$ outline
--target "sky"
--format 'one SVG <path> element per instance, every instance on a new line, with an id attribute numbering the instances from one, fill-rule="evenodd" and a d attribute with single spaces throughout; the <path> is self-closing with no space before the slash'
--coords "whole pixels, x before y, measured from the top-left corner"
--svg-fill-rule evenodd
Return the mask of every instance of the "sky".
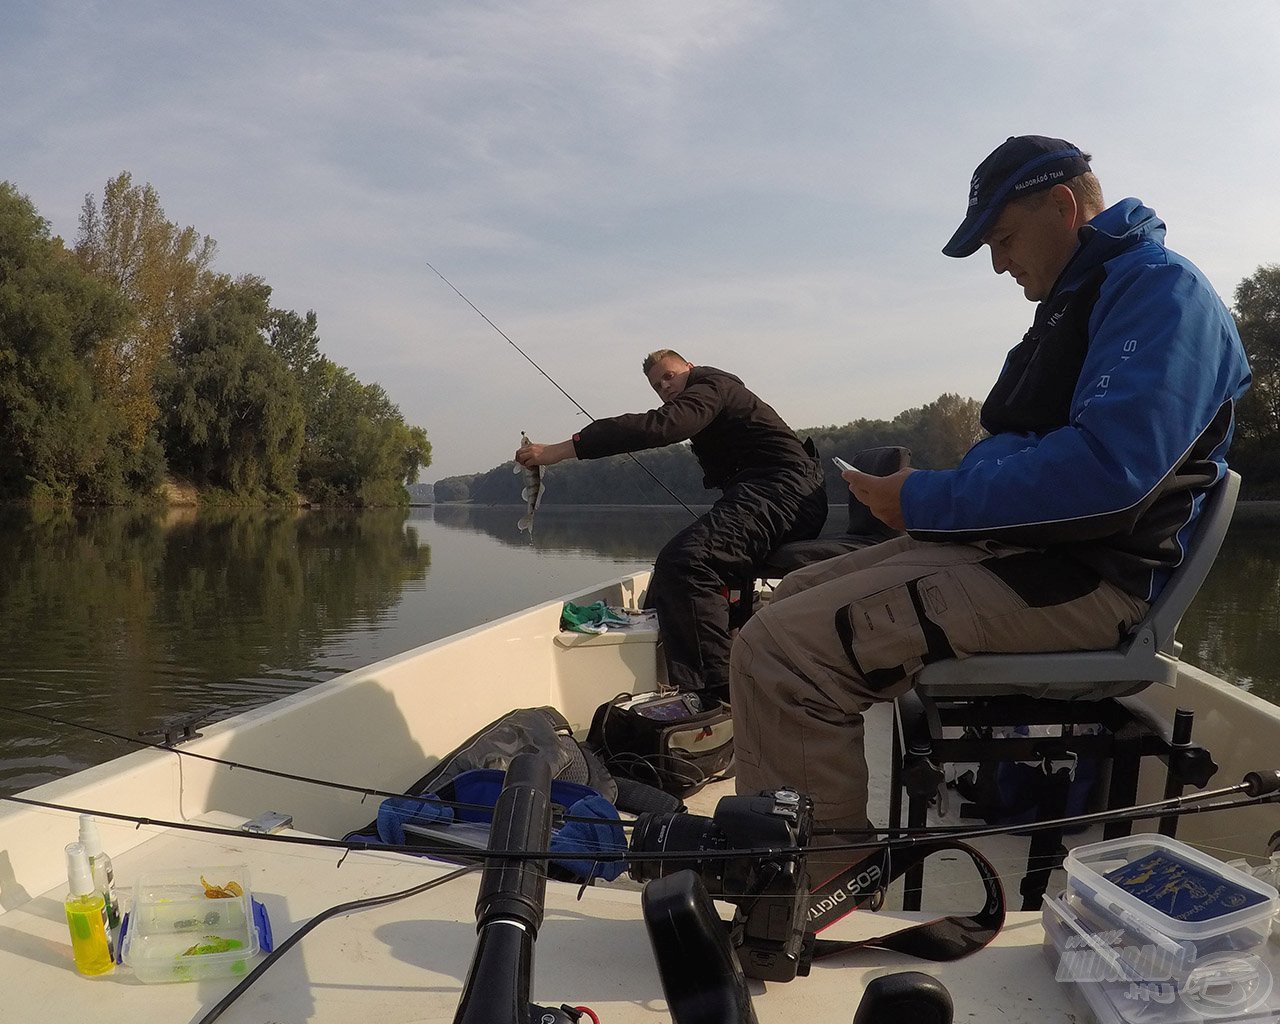
<path id="1" fill-rule="evenodd" d="M 317 313 L 322 352 L 364 381 L 382 384 L 408 421 L 426 428 L 435 452 L 422 480 L 487 470 L 510 458 L 524 429 L 537 441 L 561 441 L 589 420 L 432 271 L 433 265 L 593 417 L 645 410 L 657 403 L 639 369 L 644 353 L 662 346 L 735 373 L 796 428 L 889 417 L 949 392 L 982 399 L 1034 313 L 1019 288 L 981 253 L 956 261 L 939 252 L 963 216 L 972 169 L 1009 134 L 1064 137 L 1091 153 L 1108 202 L 1137 195 L 1169 223 L 1169 245 L 1194 261 L 1228 304 L 1239 281 L 1280 256 L 1280 5 L 1271 0 L 1131 0 L 1072 5 L 1025 0 L 834 0 L 605 0 L 360 2 L 6 0 L 0 34 L 0 171 L 71 244 L 83 201 L 123 170 L 155 187 L 168 219 L 217 239 L 216 271 L 264 277 L 276 307 Z"/>

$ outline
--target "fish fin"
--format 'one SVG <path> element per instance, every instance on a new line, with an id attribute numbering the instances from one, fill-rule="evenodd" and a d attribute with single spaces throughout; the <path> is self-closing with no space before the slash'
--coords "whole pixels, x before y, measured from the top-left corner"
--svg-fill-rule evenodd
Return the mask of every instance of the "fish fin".
<path id="1" fill-rule="evenodd" d="M 526 472 L 526 468 L 520 464 L 521 463 L 516 462 L 513 469 L 513 473 L 517 475 Z"/>
<path id="2" fill-rule="evenodd" d="M 532 533 L 532 527 L 533 523 L 531 515 L 526 515 L 519 520 L 517 524 L 519 530 Z"/>

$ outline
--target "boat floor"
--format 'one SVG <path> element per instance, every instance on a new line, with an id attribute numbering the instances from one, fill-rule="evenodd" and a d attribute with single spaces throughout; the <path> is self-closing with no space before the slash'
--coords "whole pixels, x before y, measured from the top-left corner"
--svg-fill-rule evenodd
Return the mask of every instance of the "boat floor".
<path id="1" fill-rule="evenodd" d="M 363 1018 L 391 1024 L 452 1019 L 475 944 L 474 903 L 479 876 L 475 873 L 413 898 L 326 921 L 309 934 L 221 1017 L 225 1022 L 346 1022 Z M 760 1021 L 850 1020 L 866 981 L 891 970 L 924 969 L 941 978 L 951 991 L 961 1019 L 991 1019 L 994 1006 L 1006 1021 L 1065 1022 L 1074 1020 L 1042 954 L 1038 914 L 1015 914 L 991 947 L 958 964 L 934 965 L 883 952 L 852 954 L 816 964 L 811 975 L 784 985 L 751 983 Z M 546 917 L 537 939 L 533 997 L 542 1004 L 587 1005 L 605 1022 L 670 1020 L 635 893 L 595 886 L 580 895 L 574 885 L 548 885 Z M 93 980 L 76 975 L 70 962 L 61 886 L 0 917 L 0 971 L 11 1021 L 83 1019 L 89 1009 L 96 1024 L 195 1020 L 233 986 L 232 980 L 145 985 L 125 969 Z M 250 863 L 255 893 L 268 908 L 278 942 L 325 908 L 354 899 L 400 890 L 448 872 L 447 866 L 385 853 L 353 853 L 344 859 L 333 850 L 165 831 L 118 858 L 117 877 L 128 880 L 158 866 L 202 868 L 214 864 Z M 925 917 L 884 911 L 876 915 L 855 913 L 824 935 L 861 938 L 891 930 L 899 920 Z M 227 827 L 241 824 L 214 814 L 202 823 Z"/>
<path id="2" fill-rule="evenodd" d="M 346 1022 L 360 1018 L 391 1024 L 452 1019 L 474 948 L 477 872 L 415 897 L 328 920 L 300 941 L 219 1019 L 226 1022 Z M 881 950 L 850 953 L 814 964 L 811 975 L 786 984 L 751 982 L 759 1021 L 850 1020 L 868 980 L 897 970 L 924 970 L 942 979 L 954 996 L 958 1021 L 995 1019 L 1053 1024 L 1078 1020 L 1041 950 L 1039 914 L 1012 913 L 1004 930 L 988 948 L 953 964 L 931 964 Z M 115 859 L 115 873 L 123 891 L 148 870 L 250 864 L 253 892 L 268 908 L 277 944 L 329 906 L 401 890 L 452 871 L 446 864 L 384 852 L 342 852 L 337 850 L 142 826 L 154 836 Z M 145 985 L 126 968 L 93 980 L 72 970 L 63 907 L 66 885 L 23 901 L 11 888 L 3 893 L 10 910 L 0 916 L 0 985 L 7 994 L 5 1020 L 80 1020 L 90 1011 L 96 1024 L 197 1020 L 233 986 L 234 979 Z M 555 882 L 548 884 L 545 919 L 537 943 L 532 996 L 540 1004 L 589 1006 L 607 1023 L 670 1020 L 634 886 L 580 888 Z M 929 910 L 977 908 L 983 893 L 978 883 L 930 862 L 925 891 Z M 893 931 L 904 922 L 931 918 L 935 913 L 907 914 L 886 909 L 876 914 L 856 912 L 824 933 L 829 938 L 864 938 Z M 1009 838 L 986 848 L 1006 878 L 1018 879 L 1025 857 L 1025 841 Z M 697 794 L 690 809 L 709 814 L 727 784 Z M 195 823 L 237 829 L 243 818 L 214 811 Z M 871 764 L 887 764 L 888 752 L 871 749 Z M 889 730 L 868 726 L 867 737 L 886 737 Z M 891 894 L 886 907 L 901 906 Z"/>

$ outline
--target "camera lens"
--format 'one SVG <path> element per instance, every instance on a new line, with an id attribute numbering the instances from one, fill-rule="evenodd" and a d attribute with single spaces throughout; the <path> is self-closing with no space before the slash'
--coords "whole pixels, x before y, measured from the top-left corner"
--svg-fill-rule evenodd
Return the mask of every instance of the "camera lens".
<path id="1" fill-rule="evenodd" d="M 639 815 L 633 830 L 630 846 L 632 857 L 630 873 L 635 880 L 644 882 L 690 868 L 701 876 L 709 891 L 718 891 L 712 885 L 719 872 L 719 863 L 712 860 L 710 873 L 704 870 L 704 863 L 696 854 L 719 846 L 719 832 L 712 818 L 685 813 L 663 813 L 650 812 Z M 686 859 L 644 859 L 643 854 L 686 852 L 696 855 Z"/>

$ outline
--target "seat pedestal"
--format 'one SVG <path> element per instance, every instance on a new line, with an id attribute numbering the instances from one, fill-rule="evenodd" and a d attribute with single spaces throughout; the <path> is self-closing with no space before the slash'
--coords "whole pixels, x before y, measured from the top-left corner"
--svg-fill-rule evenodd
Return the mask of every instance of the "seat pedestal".
<path id="1" fill-rule="evenodd" d="M 1076 764 L 1089 759 L 1111 767 L 1106 808 L 1132 807 L 1136 801 L 1140 759 L 1154 755 L 1167 760 L 1165 796 L 1178 796 L 1189 783 L 1203 789 L 1216 769 L 1207 750 L 1190 745 L 1192 713 L 1180 709 L 1168 737 L 1116 699 L 1067 701 L 1021 696 L 949 698 L 913 689 L 895 702 L 889 828 L 901 828 L 904 791 L 907 797 L 907 827 L 924 828 L 928 806 L 943 781 L 945 764 L 968 763 L 1035 762 L 1046 774 L 1036 805 L 1036 822 L 1063 818 Z M 1060 865 L 1062 828 L 1033 831 L 1022 889 L 1024 910 L 1038 910 L 1052 871 Z M 924 869 L 920 865 L 905 874 L 904 910 L 919 910 Z M 1054 725 L 1057 735 L 996 737 L 991 732 L 999 726 Z M 1106 823 L 1104 838 L 1127 835 L 1132 830 L 1130 821 Z M 1160 832 L 1173 837 L 1178 819 L 1172 816 L 1160 819 Z M 1097 723 L 1103 731 L 1082 735 L 1079 727 Z"/>

